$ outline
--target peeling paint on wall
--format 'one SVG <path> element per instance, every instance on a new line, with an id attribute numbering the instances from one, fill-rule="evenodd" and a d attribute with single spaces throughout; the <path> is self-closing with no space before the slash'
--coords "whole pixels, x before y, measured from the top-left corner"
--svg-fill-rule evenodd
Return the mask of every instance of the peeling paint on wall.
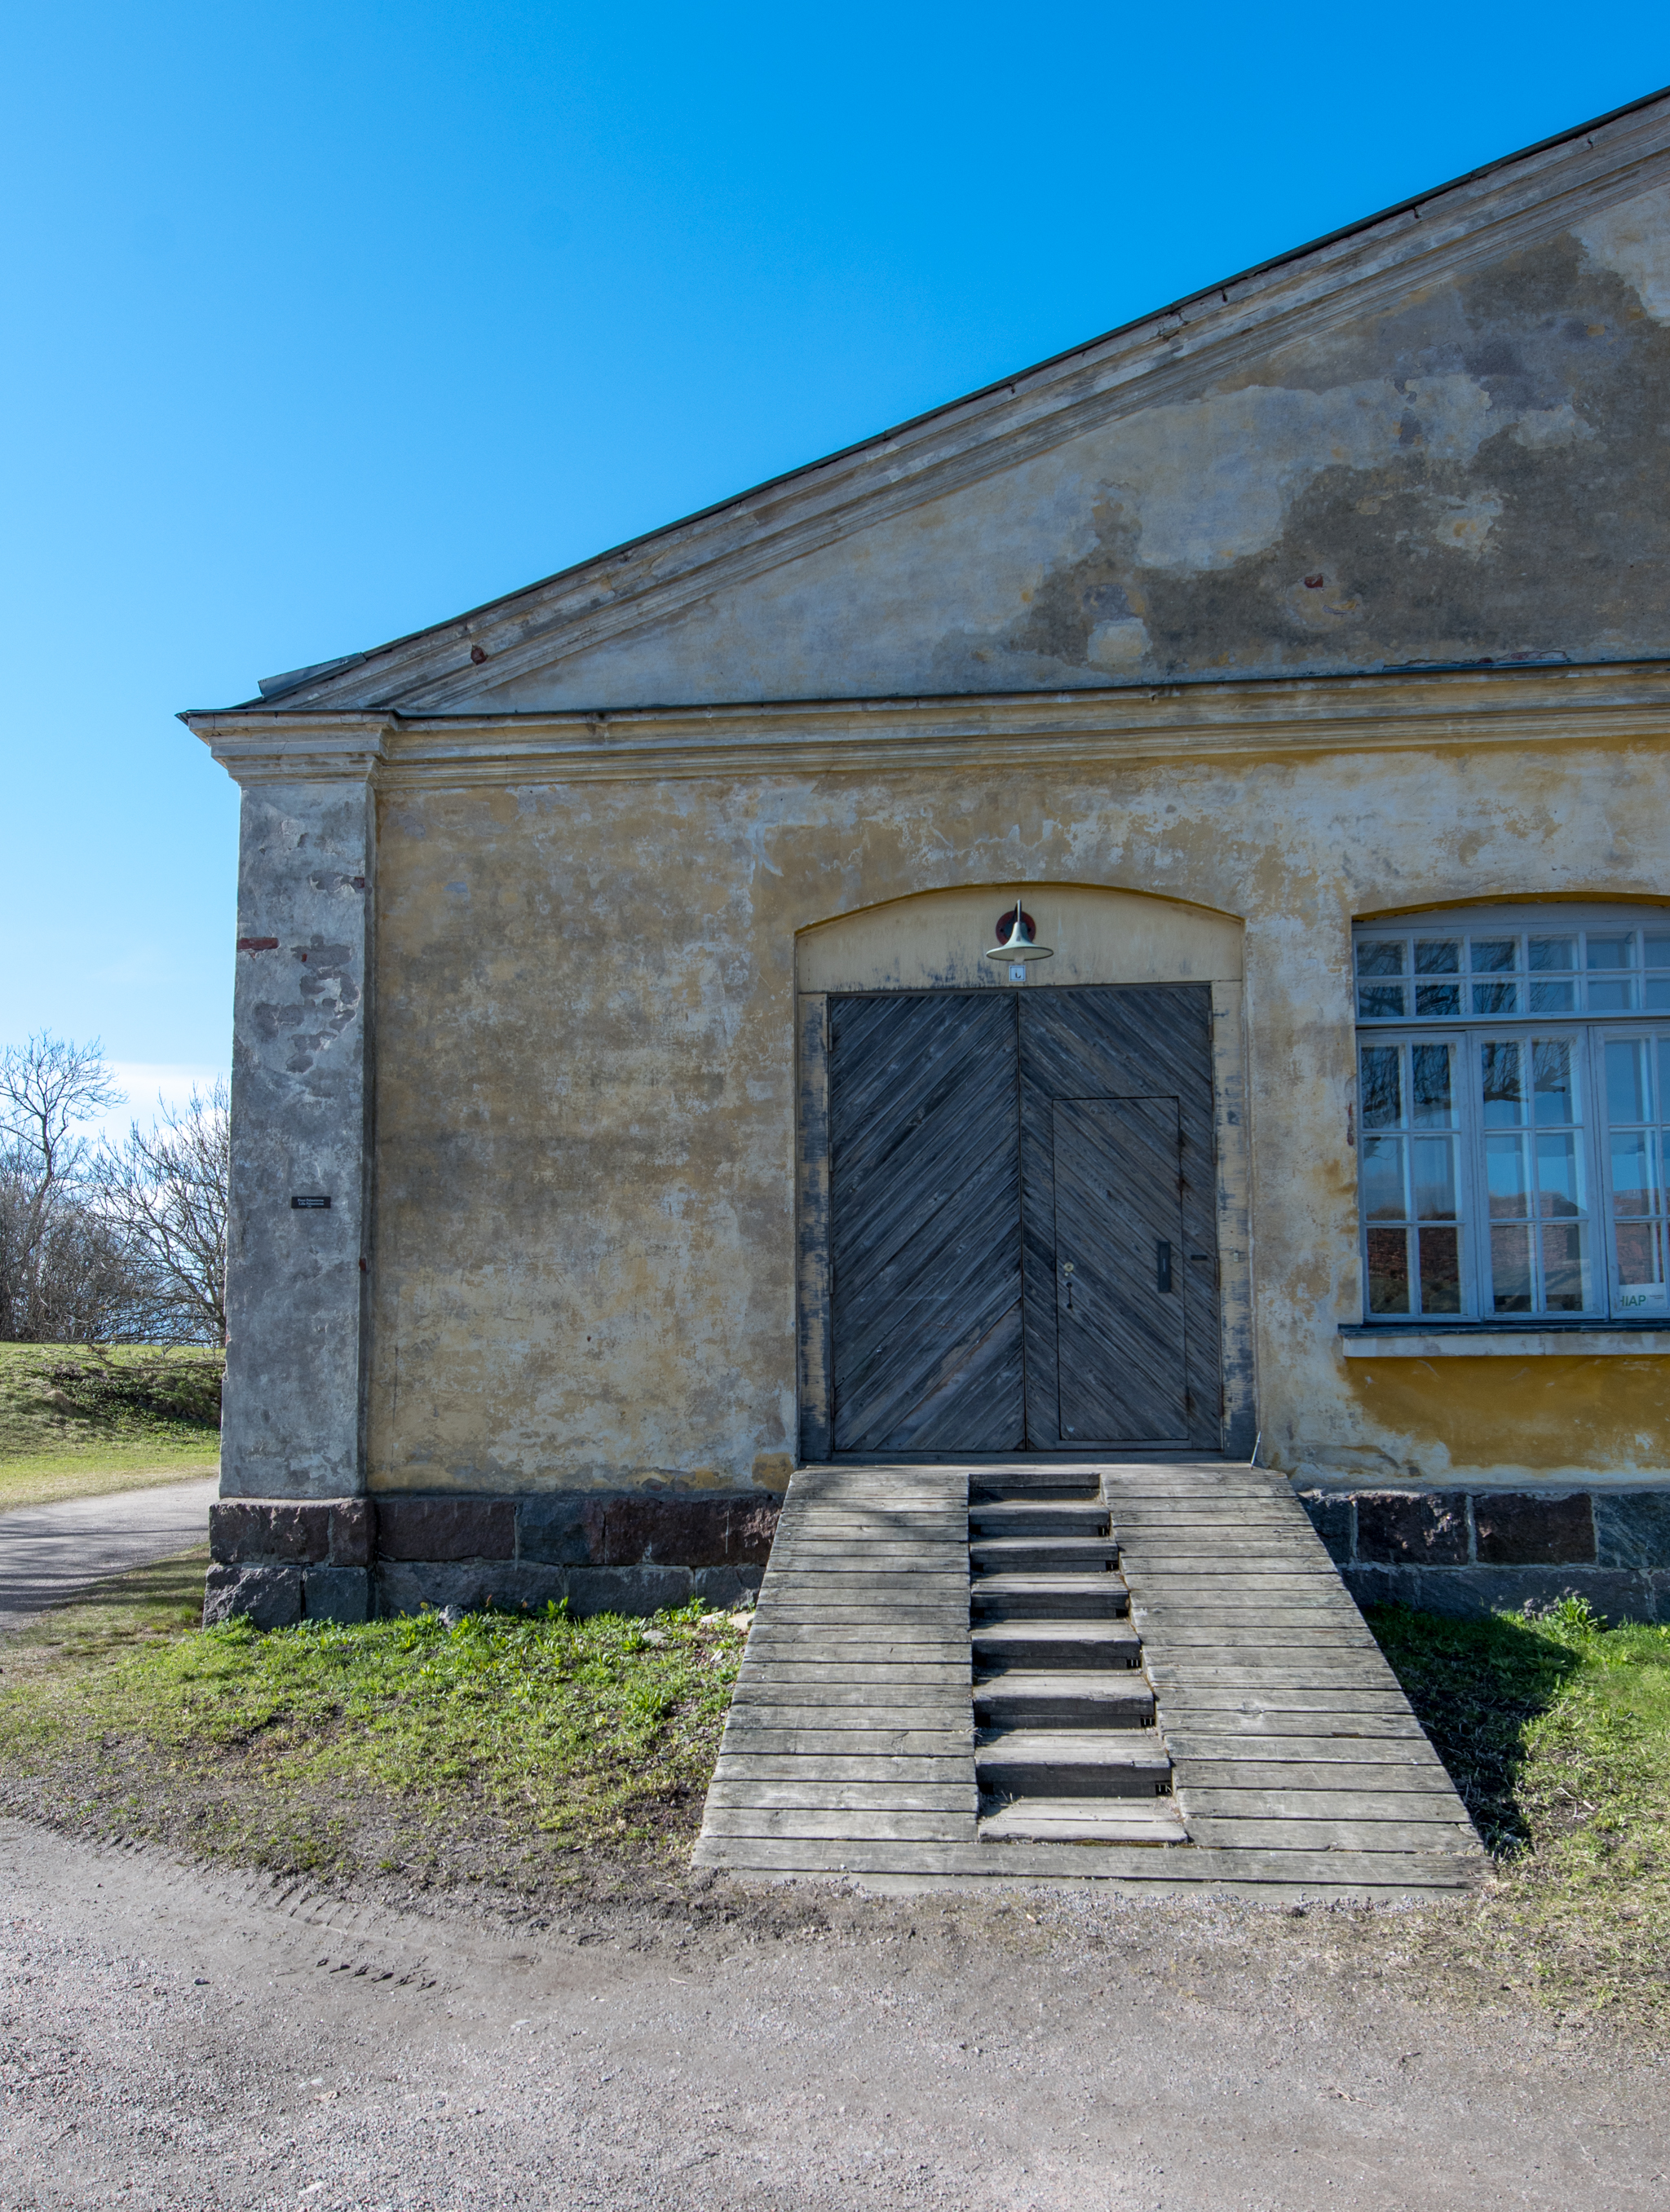
<path id="1" fill-rule="evenodd" d="M 1670 544 L 1661 483 L 1670 426 L 1670 191 L 1658 191 L 1374 313 L 1294 340 L 1258 362 L 1158 404 L 1124 395 L 1102 423 L 899 515 L 874 522 L 681 613 L 677 620 L 553 662 L 481 696 L 497 708 L 1083 687 L 1142 678 L 1333 671 L 1527 656 L 1586 659 L 1670 653 L 1670 621 L 1658 581 Z"/>
<path id="2" fill-rule="evenodd" d="M 363 1260 L 368 1245 L 365 1201 L 370 1056 L 367 1004 L 373 966 L 373 804 L 367 782 L 297 781 L 247 790 L 243 797 L 231 1124 L 232 1199 L 228 1227 L 228 1344 L 222 1443 L 222 1495 L 282 1498 L 349 1496 L 363 1489 Z M 329 1206 L 293 1206 L 298 1193 L 330 1196 Z"/>
<path id="3" fill-rule="evenodd" d="M 1350 1382 L 1385 1455 L 1385 1471 L 1431 1481 L 1485 1470 L 1493 1481 L 1576 1480 L 1622 1489 L 1645 1477 L 1662 1480 L 1670 1470 L 1670 1358 L 1588 1358 L 1575 1356 L 1512 1360 L 1448 1358 L 1429 1362 L 1353 1362 Z"/>
<path id="4" fill-rule="evenodd" d="M 861 957 L 897 982 L 980 975 L 996 886 L 1046 888 L 1060 977 L 1189 963 L 1212 983 L 1221 1141 L 1243 1147 L 1218 1224 L 1241 1343 L 1253 1345 L 1266 1461 L 1325 1482 L 1665 1480 L 1667 1358 L 1546 1359 L 1520 1384 L 1514 1358 L 1345 1362 L 1337 1330 L 1359 1319 L 1351 922 L 1363 914 L 1546 898 L 1670 902 L 1670 721 L 1652 662 L 1670 660 L 1670 100 L 1661 100 L 1198 301 L 453 623 L 306 672 L 258 708 L 191 720 L 246 781 L 234 1110 L 235 1293 L 227 1489 L 279 1498 L 352 1492 L 777 1493 L 797 1443 L 797 963 L 824 990 Z M 908 945 L 847 919 L 944 893 Z M 375 1007 L 375 1222 L 365 1163 Z M 328 1211 L 290 1212 L 290 1188 L 346 1192 Z M 1074 940 L 1094 903 L 1104 936 Z"/>
<path id="5" fill-rule="evenodd" d="M 1661 325 L 1670 321 L 1670 187 L 1661 187 L 1604 212 L 1577 227 L 1576 234 L 1594 263 L 1621 277 L 1635 294 L 1644 311 Z"/>
<path id="6" fill-rule="evenodd" d="M 384 801 L 381 836 L 378 1244 L 370 1475 L 374 1486 L 538 1489 L 667 1481 L 750 1486 L 759 1457 L 792 1450 L 795 1433 L 795 949 L 797 935 L 838 909 L 970 882 L 1103 883 L 1245 915 L 1243 999 L 1251 1139 L 1254 1316 L 1266 1457 L 1312 1474 L 1437 1462 L 1444 1415 L 1381 1414 L 1338 1358 L 1337 1328 L 1360 1316 L 1354 1155 L 1345 1140 L 1354 1073 L 1349 927 L 1354 914 L 1493 897 L 1663 896 L 1670 794 L 1655 749 L 1623 744 L 1106 769 L 799 777 L 399 794 Z M 1503 1461 L 1533 1470 L 1543 1462 L 1523 1401 L 1490 1381 Z M 1643 1397 L 1637 1426 L 1661 1437 L 1656 1391 L 1619 1375 L 1608 1382 Z M 471 883 L 467 910 L 447 890 Z"/>

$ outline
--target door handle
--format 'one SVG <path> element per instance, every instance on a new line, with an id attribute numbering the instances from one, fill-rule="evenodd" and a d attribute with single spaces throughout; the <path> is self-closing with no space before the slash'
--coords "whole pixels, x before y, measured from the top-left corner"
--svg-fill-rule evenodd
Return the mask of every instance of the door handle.
<path id="1" fill-rule="evenodd" d="M 1072 1279 L 1074 1270 L 1072 1262 L 1066 1262 L 1063 1264 L 1062 1275 L 1066 1293 L 1066 1310 L 1070 1313 L 1072 1310 Z"/>
<path id="2" fill-rule="evenodd" d="M 1172 1247 L 1169 1241 L 1157 1240 L 1155 1249 L 1156 1255 L 1157 1290 L 1162 1293 L 1169 1293 L 1172 1290 Z"/>

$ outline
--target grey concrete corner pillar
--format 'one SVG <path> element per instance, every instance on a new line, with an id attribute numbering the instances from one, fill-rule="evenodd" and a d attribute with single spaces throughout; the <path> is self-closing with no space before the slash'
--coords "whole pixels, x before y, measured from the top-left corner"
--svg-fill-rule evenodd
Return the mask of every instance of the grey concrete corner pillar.
<path id="1" fill-rule="evenodd" d="M 209 1613 L 230 1610 L 256 1572 L 269 1619 L 366 1617 L 371 1561 L 345 1560 L 330 1503 L 362 1494 L 370 1246 L 376 833 L 374 781 L 387 727 L 385 717 L 251 712 L 185 718 L 242 787 L 233 1056 L 228 1281 L 228 1347 L 222 1446 L 222 1499 L 246 1501 L 235 1513 L 218 1506 Z"/>

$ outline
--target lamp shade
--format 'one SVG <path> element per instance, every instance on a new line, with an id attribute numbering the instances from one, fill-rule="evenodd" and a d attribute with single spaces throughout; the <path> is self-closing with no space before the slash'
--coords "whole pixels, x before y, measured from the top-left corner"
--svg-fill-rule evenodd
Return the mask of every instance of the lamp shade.
<path id="1" fill-rule="evenodd" d="M 997 933 L 999 941 L 986 951 L 985 957 L 994 962 L 1029 963 L 1053 957 L 1053 948 L 1037 944 L 1032 919 L 1024 913 L 1017 892 L 1012 911 L 999 918 Z"/>

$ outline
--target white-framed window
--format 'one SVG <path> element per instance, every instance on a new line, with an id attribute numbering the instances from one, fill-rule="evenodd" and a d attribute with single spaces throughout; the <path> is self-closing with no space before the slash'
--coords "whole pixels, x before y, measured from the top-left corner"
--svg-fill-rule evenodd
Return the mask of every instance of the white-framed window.
<path id="1" fill-rule="evenodd" d="M 1670 1131 L 1670 909 L 1544 907 L 1431 913 L 1357 925 L 1353 931 L 1357 1019 L 1359 1188 L 1366 1320 L 1668 1319 L 1666 1188 Z"/>

